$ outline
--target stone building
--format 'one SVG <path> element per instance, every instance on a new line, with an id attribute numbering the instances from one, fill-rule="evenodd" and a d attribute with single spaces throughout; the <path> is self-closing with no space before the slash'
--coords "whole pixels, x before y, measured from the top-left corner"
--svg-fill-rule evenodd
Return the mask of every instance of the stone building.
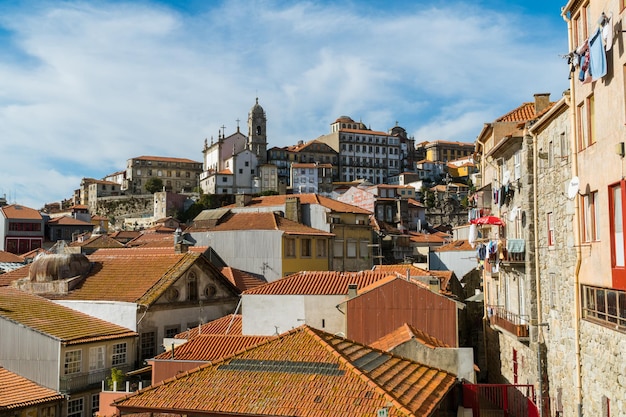
<path id="1" fill-rule="evenodd" d="M 539 390 L 543 380 L 538 369 L 537 316 L 537 296 L 535 252 L 535 193 L 533 155 L 533 141 L 527 129 L 552 107 L 548 94 L 536 94 L 534 102 L 527 102 L 491 123 L 486 124 L 476 140 L 481 166 L 481 183 L 477 185 L 477 213 L 482 213 L 486 223 L 476 225 L 482 233 L 477 241 L 483 264 L 483 282 L 486 326 L 485 330 L 489 383 L 530 384 Z"/>
<path id="2" fill-rule="evenodd" d="M 190 192 L 198 186 L 198 177 L 202 171 L 202 163 L 184 158 L 165 157 L 153 156 L 140 156 L 127 160 L 126 175 L 121 189 L 127 194 L 150 194 L 145 190 L 145 186 L 149 179 L 156 178 L 163 180 L 164 191 L 168 191 L 177 193 Z"/>
<path id="3" fill-rule="evenodd" d="M 570 250 L 574 252 L 576 259 L 570 280 L 575 286 L 573 295 L 558 302 L 569 303 L 570 313 L 575 319 L 569 334 L 573 336 L 574 344 L 568 354 L 574 378 L 567 383 L 574 386 L 564 387 L 562 401 L 563 407 L 584 416 L 626 415 L 626 371 L 624 365 L 626 358 L 626 237 L 622 227 L 626 221 L 626 192 L 624 139 L 626 135 L 625 64 L 623 29 L 624 2 L 616 0 L 601 1 L 597 0 L 581 1 L 570 0 L 562 9 L 562 15 L 568 23 L 569 54 L 572 72 L 570 77 L 571 105 L 572 173 L 568 188 L 574 197 L 574 241 Z M 564 238 L 555 226 L 554 231 L 555 244 Z M 563 276 L 557 276 L 558 286 L 562 285 Z"/>
<path id="4" fill-rule="evenodd" d="M 318 137 L 317 141 L 327 144 L 339 154 L 338 163 L 339 182 L 348 182 L 359 179 L 363 179 L 375 184 L 387 183 L 388 177 L 398 175 L 402 170 L 401 140 L 398 136 L 379 131 L 368 129 L 363 122 L 356 122 L 347 116 L 341 116 L 331 124 L 331 133 Z"/>
<path id="5" fill-rule="evenodd" d="M 474 144 L 469 142 L 458 142 L 439 140 L 431 141 L 423 142 L 417 145 L 416 154 L 422 156 L 425 160 L 434 161 L 447 162 L 470 156 L 475 152 Z"/>
<path id="6" fill-rule="evenodd" d="M 545 410 L 550 409 L 551 413 L 546 415 L 577 415 L 575 402 L 570 399 L 576 398 L 575 385 L 569 382 L 576 379 L 573 359 L 575 355 L 574 312 L 576 289 L 574 281 L 574 271 L 576 263 L 576 252 L 574 246 L 574 221 L 575 195 L 569 197 L 567 188 L 571 179 L 572 155 L 570 148 L 571 129 L 570 124 L 570 97 L 567 93 L 540 119 L 528 130 L 533 139 L 533 163 L 536 167 L 536 216 L 532 221 L 536 226 L 536 248 L 539 297 L 536 341 L 539 348 L 540 365 L 545 378 L 541 381 L 542 400 Z"/>
<path id="7" fill-rule="evenodd" d="M 248 115 L 248 136 L 244 135 L 237 125 L 237 132 L 225 137 L 224 127 L 218 136 L 218 140 L 214 143 L 212 137 L 210 144 L 206 139 L 203 150 L 203 165 L 199 180 L 200 187 L 205 194 L 231 194 L 260 192 L 262 184 L 268 190 L 278 191 L 278 179 L 276 170 L 266 169 L 261 169 L 267 162 L 267 150 L 266 115 L 257 98 Z M 262 175 L 270 176 L 262 179 Z"/>

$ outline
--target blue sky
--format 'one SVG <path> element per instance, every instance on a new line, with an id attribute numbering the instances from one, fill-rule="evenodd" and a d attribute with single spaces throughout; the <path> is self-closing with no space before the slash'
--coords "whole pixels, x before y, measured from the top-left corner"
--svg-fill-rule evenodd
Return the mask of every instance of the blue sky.
<path id="1" fill-rule="evenodd" d="M 227 135 L 235 132 L 238 118 L 244 131 L 248 112 L 257 97 L 267 113 L 269 146 L 284 146 L 310 140 L 328 132 L 330 123 L 343 114 L 384 132 L 399 122 L 418 142 L 441 139 L 473 142 L 485 123 L 532 99 L 535 93 L 549 92 L 556 101 L 568 87 L 568 66 L 560 56 L 567 53 L 567 29 L 559 10 L 566 2 L 549 1 L 321 1 L 299 2 L 273 0 L 191 1 L 114 1 L 0 1 L 0 192 L 11 201 L 39 209 L 45 203 L 69 198 L 84 176 L 98 178 L 125 168 L 127 159 L 142 155 L 182 157 L 201 161 L 204 138 L 216 137 L 223 124 Z"/>

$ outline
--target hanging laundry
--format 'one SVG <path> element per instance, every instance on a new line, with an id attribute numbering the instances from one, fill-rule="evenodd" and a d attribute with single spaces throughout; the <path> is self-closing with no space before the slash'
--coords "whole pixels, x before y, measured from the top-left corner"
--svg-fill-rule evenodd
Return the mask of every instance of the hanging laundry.
<path id="1" fill-rule="evenodd" d="M 589 45 L 589 68 L 593 81 L 600 79 L 606 75 L 607 71 L 606 52 L 602 43 L 601 30 L 597 29 L 595 33 L 590 38 L 588 43 Z"/>
<path id="2" fill-rule="evenodd" d="M 476 239 L 478 234 L 476 224 L 471 224 L 469 230 L 469 232 L 468 241 L 471 247 L 474 248 Z"/>
<path id="3" fill-rule="evenodd" d="M 614 31 L 613 24 L 613 14 L 611 13 L 609 17 L 605 19 L 604 24 L 602 27 L 602 36 L 605 45 L 605 49 L 607 52 L 611 50 L 613 42 L 613 35 Z"/>

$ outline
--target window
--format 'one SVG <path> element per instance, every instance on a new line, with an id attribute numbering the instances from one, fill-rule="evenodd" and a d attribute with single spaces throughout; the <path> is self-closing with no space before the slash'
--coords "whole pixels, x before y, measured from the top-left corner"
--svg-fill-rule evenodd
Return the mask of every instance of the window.
<path id="1" fill-rule="evenodd" d="M 93 414 L 95 411 L 99 411 L 99 393 L 95 394 L 92 394 L 91 399 L 91 410 Z"/>
<path id="2" fill-rule="evenodd" d="M 561 158 L 565 158 L 569 156 L 569 145 L 565 132 L 560 133 L 560 148 L 561 152 L 560 154 Z"/>
<path id="3" fill-rule="evenodd" d="M 190 272 L 187 277 L 187 300 L 190 301 L 197 301 L 198 299 L 198 282 L 196 274 L 194 272 Z"/>
<path id="4" fill-rule="evenodd" d="M 83 415 L 83 411 L 84 407 L 83 402 L 83 398 L 76 398 L 78 399 L 69 400 L 67 404 L 67 417 L 82 417 Z"/>
<path id="5" fill-rule="evenodd" d="M 248 167 L 249 165 L 249 161 L 245 161 L 245 166 Z"/>
<path id="6" fill-rule="evenodd" d="M 239 174 L 243 174 L 243 169 L 240 168 L 239 170 Z"/>
<path id="7" fill-rule="evenodd" d="M 369 245 L 368 247 L 369 241 L 367 240 L 360 240 L 359 243 L 359 253 L 361 258 L 365 259 L 369 257 Z"/>
<path id="8" fill-rule="evenodd" d="M 227 182 L 227 177 L 222 177 L 222 181 L 223 183 Z"/>
<path id="9" fill-rule="evenodd" d="M 622 289 L 626 289 L 626 274 L 625 255 L 624 251 L 625 247 L 625 237 L 623 227 L 625 214 L 623 210 L 623 205 L 625 188 L 625 181 L 623 180 L 619 183 L 609 187 L 609 211 L 611 242 L 611 258 L 613 286 Z"/>
<path id="10" fill-rule="evenodd" d="M 112 366 L 118 365 L 125 364 L 127 363 L 127 343 L 119 343 L 113 345 L 112 353 Z"/>
<path id="11" fill-rule="evenodd" d="M 342 240 L 335 240 L 333 244 L 333 256 L 336 257 L 343 257 L 344 255 L 344 241 Z"/>
<path id="12" fill-rule="evenodd" d="M 351 239 L 347 241 L 347 257 L 351 258 L 355 258 L 357 255 L 357 244 L 356 240 L 351 240 Z"/>
<path id="13" fill-rule="evenodd" d="M 89 371 L 95 371 L 100 370 L 105 368 L 105 346 L 96 346 L 98 347 L 93 347 L 89 349 Z"/>
<path id="14" fill-rule="evenodd" d="M 319 258 L 326 258 L 327 256 L 327 243 L 326 239 L 317 239 L 316 242 L 316 256 Z"/>
<path id="15" fill-rule="evenodd" d="M 295 257 L 296 253 L 295 249 L 296 245 L 295 239 L 291 238 L 285 238 L 285 257 Z"/>
<path id="16" fill-rule="evenodd" d="M 554 238 L 554 229 L 553 218 L 553 214 L 554 213 L 551 212 L 547 213 L 547 220 L 548 240 L 548 246 L 554 246 L 555 243 Z"/>
<path id="17" fill-rule="evenodd" d="M 165 327 L 165 338 L 173 338 L 177 335 L 176 334 L 180 333 L 180 326 L 169 326 Z"/>
<path id="18" fill-rule="evenodd" d="M 596 209 L 597 195 L 597 191 L 595 192 L 590 192 L 589 194 L 582 196 L 582 213 L 583 211 L 582 220 L 582 242 L 589 242 L 599 240 L 598 219 L 598 214 Z"/>
<path id="19" fill-rule="evenodd" d="M 82 352 L 81 350 L 74 350 L 65 352 L 64 374 L 67 375 L 81 372 Z"/>
<path id="20" fill-rule="evenodd" d="M 582 285 L 583 309 L 583 318 L 597 321 L 604 322 L 614 329 L 616 325 L 621 330 L 626 330 L 626 291 L 588 286 Z"/>
<path id="21" fill-rule="evenodd" d="M 304 257 L 311 257 L 311 239 L 307 238 L 303 238 L 302 240 L 301 238 L 301 256 Z"/>
<path id="22" fill-rule="evenodd" d="M 595 131 L 595 120 L 594 99 L 593 94 L 584 100 L 578 107 L 577 111 L 578 121 L 578 131 L 579 135 L 578 146 L 579 150 L 582 150 L 596 142 Z"/>
<path id="23" fill-rule="evenodd" d="M 147 332 L 141 334 L 141 359 L 151 358 L 155 355 L 156 341 L 156 332 Z"/>

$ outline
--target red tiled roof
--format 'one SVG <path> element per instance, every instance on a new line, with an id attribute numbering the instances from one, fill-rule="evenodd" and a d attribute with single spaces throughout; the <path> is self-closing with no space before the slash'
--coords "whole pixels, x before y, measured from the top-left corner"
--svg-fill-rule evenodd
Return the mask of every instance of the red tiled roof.
<path id="1" fill-rule="evenodd" d="M 302 271 L 244 292 L 244 294 L 289 295 L 338 295 L 347 294 L 349 284 L 356 284 L 358 289 L 363 288 L 377 281 L 385 278 L 389 275 L 389 271 L 371 271 L 349 272 L 327 271 Z"/>
<path id="2" fill-rule="evenodd" d="M 426 207 L 422 203 L 414 199 L 410 198 L 408 199 L 407 200 L 409 205 L 412 205 L 418 207 Z"/>
<path id="3" fill-rule="evenodd" d="M 149 305 L 174 281 L 202 256 L 197 253 L 188 252 L 183 254 L 157 252 L 139 249 L 100 249 L 88 256 L 89 261 L 95 263 L 87 277 L 77 288 L 61 298 L 65 299 L 86 300 L 101 300 L 131 302 Z"/>
<path id="4" fill-rule="evenodd" d="M 217 335 L 201 334 L 185 343 L 176 347 L 172 350 L 157 355 L 153 360 L 208 361 L 217 361 L 268 340 L 269 336 L 227 335 Z"/>
<path id="5" fill-rule="evenodd" d="M 0 208 L 4 214 L 5 218 L 10 219 L 17 219 L 38 220 L 42 220 L 42 217 L 38 210 L 15 204 L 1 207 Z"/>
<path id="6" fill-rule="evenodd" d="M 310 194 L 284 195 L 279 195 L 256 197 L 251 200 L 245 207 L 261 207 L 284 206 L 287 198 L 298 198 L 301 204 L 318 204 L 331 210 L 340 213 L 371 214 L 373 213 L 357 206 L 346 203 L 316 194 L 308 193 Z M 238 208 L 236 204 L 230 205 L 224 208 Z"/>
<path id="7" fill-rule="evenodd" d="M 96 248 L 121 248 L 125 246 L 117 240 L 112 238 L 107 235 L 97 235 L 89 238 L 81 242 L 79 241 L 75 241 L 69 244 L 69 246 L 83 247 Z"/>
<path id="8" fill-rule="evenodd" d="M 248 230 L 280 230 L 287 234 L 298 235 L 306 235 L 333 236 L 333 234 L 292 221 L 278 215 L 272 212 L 258 212 L 250 213 L 244 212 L 242 213 L 229 213 L 222 218 L 219 224 L 209 229 L 211 231 L 225 231 Z"/>
<path id="9" fill-rule="evenodd" d="M 135 332 L 121 326 L 99 319 L 50 301 L 42 297 L 23 292 L 19 290 L 3 286 L 0 290 L 0 316 L 23 325 L 67 344 L 72 344 L 136 336 Z"/>
<path id="10" fill-rule="evenodd" d="M 23 259 L 22 257 L 6 251 L 0 250 L 0 262 L 11 263 L 23 263 Z"/>
<path id="11" fill-rule="evenodd" d="M 468 240 L 456 240 L 433 250 L 436 252 L 460 251 L 473 251 L 477 250 L 470 245 Z"/>
<path id="12" fill-rule="evenodd" d="M 57 217 L 48 221 L 48 225 L 53 225 L 74 226 L 84 226 L 93 227 L 93 224 L 90 222 L 86 222 L 66 215 L 64 216 Z"/>
<path id="13" fill-rule="evenodd" d="M 139 156 L 131 159 L 136 160 L 148 160 L 152 161 L 171 162 L 192 163 L 196 164 L 200 164 L 202 162 L 199 162 L 184 158 L 167 157 L 151 156 Z"/>
<path id="14" fill-rule="evenodd" d="M 452 374 L 307 327 L 303 326 L 231 357 L 182 374 L 115 401 L 114 403 L 122 413 L 135 412 L 173 412 L 179 414 L 204 414 L 273 416 L 282 415 L 310 417 L 346 415 L 356 416 L 375 415 L 380 408 L 387 407 L 389 417 L 431 415 L 456 385 L 456 377 Z"/>
<path id="15" fill-rule="evenodd" d="M 219 171 L 218 170 L 217 174 L 224 175 L 231 175 L 233 174 L 231 170 L 227 169 L 223 169 Z"/>
<path id="16" fill-rule="evenodd" d="M 373 268 L 374 271 L 379 271 L 384 272 L 388 274 L 392 273 L 399 274 L 405 277 L 408 269 L 410 276 L 432 276 L 431 272 L 421 268 L 416 267 L 410 264 L 395 264 L 393 265 L 375 265 Z"/>
<path id="17" fill-rule="evenodd" d="M 430 348 L 441 347 L 449 348 L 451 346 L 444 342 L 431 336 L 424 332 L 406 323 L 394 331 L 384 336 L 378 340 L 370 344 L 372 348 L 389 351 L 413 339 Z"/>
<path id="18" fill-rule="evenodd" d="M 30 267 L 31 263 L 24 266 L 5 273 L 0 275 L 0 287 L 6 286 L 10 286 L 13 281 L 24 278 L 29 276 Z"/>
<path id="19" fill-rule="evenodd" d="M 176 339 L 192 339 L 200 334 L 242 335 L 242 314 L 231 314 L 180 333 L 175 336 Z"/>
<path id="20" fill-rule="evenodd" d="M 446 239 L 440 236 L 435 234 L 422 233 L 410 232 L 410 241 L 417 243 L 445 243 Z"/>
<path id="21" fill-rule="evenodd" d="M 229 267 L 225 267 L 221 269 L 221 273 L 235 286 L 242 292 L 256 287 L 264 284 L 268 282 L 260 277 L 257 277 L 249 273 L 235 268 Z"/>
<path id="22" fill-rule="evenodd" d="M 496 118 L 496 122 L 524 122 L 532 119 L 537 118 L 546 113 L 555 103 L 551 102 L 545 109 L 538 113 L 535 112 L 535 102 L 526 102 L 517 108 L 511 111 L 497 119 Z"/>
<path id="23" fill-rule="evenodd" d="M 64 400 L 64 395 L 53 390 L 42 386 L 10 371 L 0 366 L 0 381 L 3 381 L 0 385 L 0 413 L 7 410 L 29 407 L 49 402 L 60 401 Z"/>

